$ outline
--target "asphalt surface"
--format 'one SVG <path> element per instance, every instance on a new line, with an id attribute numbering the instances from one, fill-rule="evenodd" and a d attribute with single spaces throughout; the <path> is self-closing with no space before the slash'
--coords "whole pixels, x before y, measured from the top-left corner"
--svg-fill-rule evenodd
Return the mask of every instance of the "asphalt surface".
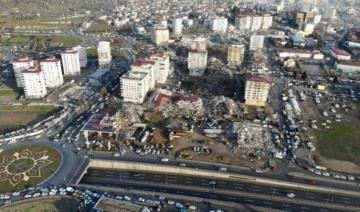
<path id="1" fill-rule="evenodd" d="M 113 180 L 122 182 L 125 181 L 137 181 L 150 183 L 174 184 L 185 186 L 190 186 L 201 187 L 211 189 L 215 192 L 218 190 L 228 190 L 255 193 L 259 193 L 276 197 L 286 197 L 287 193 L 293 193 L 296 195 L 296 199 L 300 199 L 314 201 L 324 203 L 330 203 L 342 205 L 356 206 L 360 208 L 360 198 L 356 197 L 346 196 L 327 193 L 321 193 L 309 191 L 281 188 L 270 186 L 259 185 L 251 182 L 243 182 L 227 180 L 222 180 L 207 178 L 177 175 L 154 173 L 137 172 L 113 170 L 89 168 L 81 181 L 83 183 L 94 183 L 94 179 L 103 182 L 108 182 Z M 211 180 L 215 182 L 213 185 L 210 185 Z"/>
<path id="2" fill-rule="evenodd" d="M 270 200 L 264 200 L 260 198 L 252 197 L 244 197 L 235 193 L 233 195 L 227 194 L 217 193 L 217 190 L 213 189 L 202 191 L 192 189 L 182 188 L 174 188 L 170 185 L 167 187 L 161 187 L 157 185 L 153 185 L 150 181 L 146 184 L 139 184 L 135 182 L 126 182 L 118 180 L 118 179 L 102 177 L 96 176 L 98 177 L 85 177 L 81 183 L 86 184 L 105 186 L 112 187 L 110 188 L 116 187 L 135 190 L 139 190 L 157 192 L 173 194 L 181 195 L 191 197 L 203 198 L 217 200 L 217 201 L 232 202 L 247 205 L 252 205 L 270 208 L 277 209 L 285 211 L 320 211 L 324 212 L 329 211 L 347 211 L 344 205 L 344 210 L 328 208 L 325 202 L 318 206 L 301 205 L 301 200 L 297 201 L 299 203 L 291 203 L 286 201 L 286 197 L 284 197 L 284 201 Z M 107 174 L 103 173 L 100 175 L 104 176 Z M 262 189 L 260 188 L 254 188 L 257 189 Z"/>

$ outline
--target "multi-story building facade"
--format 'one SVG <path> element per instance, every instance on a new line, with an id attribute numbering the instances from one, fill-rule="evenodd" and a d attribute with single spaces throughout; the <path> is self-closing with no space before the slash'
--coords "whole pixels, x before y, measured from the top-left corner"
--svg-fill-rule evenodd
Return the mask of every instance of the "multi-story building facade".
<path id="1" fill-rule="evenodd" d="M 79 45 L 79 46 L 74 47 L 74 49 L 78 51 L 79 55 L 80 66 L 81 68 L 86 67 L 88 59 L 87 61 L 87 55 L 86 48 Z"/>
<path id="2" fill-rule="evenodd" d="M 148 78 L 148 74 L 140 72 L 135 72 L 129 71 L 120 78 L 121 95 L 123 99 L 123 101 L 128 102 L 139 103 L 139 104 L 143 102 L 149 89 L 148 82 L 149 82 Z"/>
<path id="3" fill-rule="evenodd" d="M 270 77 L 268 73 L 263 74 L 247 73 L 246 72 L 245 93 L 245 105 L 252 106 L 264 107 L 266 104 L 270 88 Z"/>
<path id="4" fill-rule="evenodd" d="M 257 35 L 255 34 L 251 36 L 250 39 L 249 49 L 251 50 L 262 49 L 264 44 L 264 37 L 265 39 L 264 35 Z"/>
<path id="5" fill-rule="evenodd" d="M 61 59 L 63 68 L 64 76 L 72 76 L 79 75 L 81 71 L 79 56 L 79 54 L 77 50 L 73 49 L 67 49 L 61 53 Z"/>
<path id="6" fill-rule="evenodd" d="M 174 20 L 173 18 L 172 25 L 172 29 L 174 34 L 177 35 L 181 35 L 182 33 L 182 26 L 183 28 L 182 19 L 180 18 L 175 18 Z"/>
<path id="7" fill-rule="evenodd" d="M 22 85 L 24 90 L 25 97 L 29 99 L 40 99 L 46 96 L 47 91 L 46 88 L 44 72 L 37 66 L 34 66 L 29 68 L 22 71 L 21 72 Z"/>
<path id="8" fill-rule="evenodd" d="M 340 71 L 340 70 L 345 73 L 360 73 L 360 62 L 352 61 L 336 61 L 334 65 L 336 70 Z"/>
<path id="9" fill-rule="evenodd" d="M 263 16 L 262 23 L 262 29 L 269 29 L 272 25 L 273 20 L 273 16 L 267 14 Z"/>
<path id="10" fill-rule="evenodd" d="M 207 65 L 207 57 L 208 53 L 207 50 L 195 49 L 191 49 L 189 50 L 188 59 L 188 63 L 189 75 L 194 76 L 201 76 L 203 75 Z"/>
<path id="11" fill-rule="evenodd" d="M 245 49 L 245 46 L 241 44 L 242 45 L 231 45 L 228 47 L 228 51 L 227 60 L 228 64 L 234 65 L 238 65 L 242 63 L 243 61 Z"/>
<path id="12" fill-rule="evenodd" d="M 155 25 L 151 33 L 151 38 L 152 42 L 156 44 L 156 45 L 167 44 L 169 40 L 169 31 L 167 27 L 163 25 Z"/>
<path id="13" fill-rule="evenodd" d="M 206 50 L 206 39 L 204 38 L 198 37 L 200 38 L 197 38 L 191 41 L 190 44 L 190 49 Z"/>
<path id="14" fill-rule="evenodd" d="M 106 71 L 110 70 L 111 66 L 112 59 L 110 42 L 106 41 L 100 41 L 98 44 L 97 52 L 98 54 L 98 61 L 99 65 L 98 70 L 101 71 Z"/>
<path id="15" fill-rule="evenodd" d="M 165 81 L 166 81 L 170 71 L 170 62 L 169 55 L 165 53 L 166 54 L 160 54 L 151 56 L 149 59 L 150 60 L 155 62 L 155 66 L 154 64 L 155 70 L 155 81 L 158 83 L 165 83 Z"/>
<path id="16" fill-rule="evenodd" d="M 263 16 L 253 16 L 252 18 L 252 22 L 250 30 L 253 31 L 258 30 L 262 28 Z"/>
<path id="17" fill-rule="evenodd" d="M 137 60 L 133 62 L 131 66 L 131 71 L 134 72 L 139 72 L 148 74 L 148 85 L 149 89 L 154 89 L 155 87 L 155 80 L 156 82 L 155 75 L 155 61 L 149 60 Z"/>
<path id="18" fill-rule="evenodd" d="M 211 20 L 210 27 L 211 30 L 215 32 L 222 33 L 226 33 L 228 24 L 228 22 L 227 18 L 223 17 L 215 17 L 215 18 Z"/>
<path id="19" fill-rule="evenodd" d="M 14 59 L 12 62 L 12 64 L 16 81 L 18 87 L 22 87 L 21 71 L 25 70 L 26 69 L 34 66 L 34 60 L 28 57 L 19 57 L 21 58 Z"/>
<path id="20" fill-rule="evenodd" d="M 57 87 L 63 84 L 64 81 L 63 78 L 61 63 L 61 61 L 55 57 L 52 56 L 40 61 L 40 67 L 43 72 L 45 80 L 45 83 L 46 87 Z"/>
<path id="21" fill-rule="evenodd" d="M 251 27 L 252 21 L 252 17 L 247 15 L 242 15 L 244 16 L 239 16 L 235 18 L 235 25 L 238 29 L 243 30 L 249 30 Z"/>

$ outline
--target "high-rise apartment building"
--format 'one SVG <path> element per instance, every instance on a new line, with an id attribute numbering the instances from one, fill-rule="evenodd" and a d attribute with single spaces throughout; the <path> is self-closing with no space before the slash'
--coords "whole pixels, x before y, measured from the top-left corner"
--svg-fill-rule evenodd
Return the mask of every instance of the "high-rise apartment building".
<path id="1" fill-rule="evenodd" d="M 230 45 L 228 48 L 228 53 L 227 58 L 228 64 L 234 65 L 238 65 L 242 63 L 243 61 L 245 49 L 245 46 L 241 44 L 242 45 Z"/>
<path id="2" fill-rule="evenodd" d="M 63 79 L 62 69 L 60 60 L 53 56 L 40 61 L 40 67 L 43 72 L 44 76 L 45 82 L 46 87 L 57 87 L 63 84 L 64 80 Z"/>
<path id="3" fill-rule="evenodd" d="M 73 49 L 67 49 L 61 53 L 61 59 L 63 68 L 64 76 L 72 76 L 79 75 L 81 71 L 80 65 L 79 54 L 77 50 Z"/>
<path id="4" fill-rule="evenodd" d="M 155 25 L 151 33 L 151 40 L 157 45 L 163 44 L 167 44 L 169 40 L 169 31 L 167 27 L 163 25 Z"/>
<path id="5" fill-rule="evenodd" d="M 86 48 L 79 45 L 79 46 L 74 47 L 74 49 L 78 51 L 79 55 L 80 65 L 81 68 L 86 67 L 88 59 L 87 61 L 87 55 Z"/>
<path id="6" fill-rule="evenodd" d="M 237 16 L 235 19 L 235 25 L 238 29 L 243 30 L 250 29 L 251 27 L 252 21 L 252 17 L 247 15 L 242 15 L 244 16 Z"/>
<path id="7" fill-rule="evenodd" d="M 224 17 L 215 17 L 215 18 L 211 20 L 210 27 L 211 30 L 215 32 L 222 33 L 226 33 L 228 24 L 228 19 Z"/>
<path id="8" fill-rule="evenodd" d="M 140 72 L 136 72 L 130 71 L 120 77 L 121 96 L 122 96 L 124 102 L 142 103 L 145 99 L 147 93 L 149 89 L 148 82 L 149 82 L 148 78 L 148 74 Z"/>
<path id="9" fill-rule="evenodd" d="M 250 37 L 250 42 L 249 49 L 251 50 L 262 49 L 264 44 L 264 37 L 265 39 L 264 35 L 257 35 L 255 34 Z"/>
<path id="10" fill-rule="evenodd" d="M 182 19 L 180 18 L 175 18 L 174 20 L 173 18 L 172 25 L 172 29 L 174 34 L 177 35 L 181 35 L 182 33 L 182 26 L 183 28 Z"/>
<path id="11" fill-rule="evenodd" d="M 19 57 L 21 58 L 14 59 L 12 62 L 12 64 L 16 81 L 18 87 L 22 87 L 21 71 L 22 71 L 26 69 L 34 66 L 34 62 L 32 58 L 26 57 Z"/>
<path id="12" fill-rule="evenodd" d="M 155 81 L 159 83 L 165 83 L 165 81 L 166 81 L 170 71 L 170 62 L 169 55 L 165 53 L 166 54 L 161 54 L 153 55 L 148 59 L 155 62 L 154 68 L 155 66 Z"/>
<path id="13" fill-rule="evenodd" d="M 111 66 L 112 59 L 110 42 L 106 41 L 100 41 L 98 44 L 97 52 L 98 54 L 98 63 L 99 65 L 98 70 L 101 71 L 106 71 L 110 70 Z"/>
<path id="14" fill-rule="evenodd" d="M 148 85 L 149 89 L 154 89 L 155 87 L 155 80 L 156 82 L 155 75 L 155 61 L 149 60 L 137 60 L 133 62 L 131 66 L 131 71 L 134 72 L 139 72 L 148 74 Z"/>
<path id="15" fill-rule="evenodd" d="M 207 65 L 207 57 L 208 53 L 207 50 L 195 49 L 190 49 L 189 52 L 188 59 L 188 63 L 189 75 L 194 76 L 201 76 L 203 75 Z"/>
<path id="16" fill-rule="evenodd" d="M 262 26 L 263 16 L 253 16 L 252 18 L 252 22 L 250 30 L 253 31 L 261 29 Z"/>
<path id="17" fill-rule="evenodd" d="M 262 21 L 262 27 L 260 28 L 265 29 L 269 29 L 272 25 L 273 20 L 273 16 L 269 15 L 264 15 Z"/>
<path id="18" fill-rule="evenodd" d="M 198 37 L 200 38 L 197 38 L 191 41 L 190 44 L 190 49 L 193 49 L 206 50 L 206 39 L 204 38 Z"/>
<path id="19" fill-rule="evenodd" d="M 22 85 L 24 90 L 25 97 L 31 99 L 39 99 L 45 97 L 45 96 L 47 92 L 46 88 L 44 72 L 37 66 L 34 66 L 29 68 L 22 71 L 21 72 Z"/>
<path id="20" fill-rule="evenodd" d="M 246 73 L 245 92 L 245 105 L 252 106 L 257 106 L 264 107 L 266 103 L 268 96 L 270 88 L 270 77 L 268 73 L 259 74 L 251 73 Z"/>

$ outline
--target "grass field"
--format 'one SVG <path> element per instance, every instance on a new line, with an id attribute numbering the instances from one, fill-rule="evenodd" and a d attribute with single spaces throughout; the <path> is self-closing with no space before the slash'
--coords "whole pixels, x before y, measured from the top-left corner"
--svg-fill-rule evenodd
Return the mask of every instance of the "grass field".
<path id="1" fill-rule="evenodd" d="M 93 23 L 89 28 L 84 31 L 86 33 L 100 33 L 112 30 L 111 26 L 107 25 L 108 24 L 98 23 Z"/>
<path id="2" fill-rule="evenodd" d="M 53 106 L 25 106 L 1 105 L 0 108 L 0 130 L 9 129 L 17 127 L 21 125 L 24 126 L 33 121 L 55 110 L 57 110 L 57 108 Z"/>
<path id="3" fill-rule="evenodd" d="M 47 198 L 43 198 L 35 200 L 29 200 L 12 205 L 4 207 L 3 211 L 13 212 L 17 211 L 22 212 L 40 212 L 38 211 L 45 212 L 53 211 L 60 212 L 83 211 L 85 210 L 78 210 L 79 205 L 80 207 L 80 203 L 79 201 L 69 197 L 45 197 Z"/>
<path id="4" fill-rule="evenodd" d="M 5 96 L 15 96 L 17 97 L 21 94 L 16 91 L 11 89 L 0 89 L 0 97 Z"/>
<path id="5" fill-rule="evenodd" d="M 324 157 L 333 159 L 350 161 L 360 165 L 360 133 L 358 124 L 352 124 L 347 122 L 343 122 L 337 123 L 338 122 L 331 124 L 331 129 L 318 131 L 317 135 L 318 141 L 318 148 L 320 152 Z"/>
<path id="6" fill-rule="evenodd" d="M 40 167 L 40 172 L 41 176 L 39 177 L 30 177 L 28 181 L 22 181 L 18 183 L 15 187 L 11 184 L 9 180 L 0 181 L 0 192 L 9 192 L 26 189 L 27 187 L 35 185 L 40 183 L 47 179 L 50 176 L 56 171 L 60 164 L 61 160 L 61 156 L 57 151 L 57 150 L 44 146 L 35 146 L 37 145 L 29 146 L 25 146 L 24 144 L 24 147 L 17 148 L 4 152 L 0 154 L 0 161 L 3 161 L 4 156 L 10 156 L 15 155 L 13 154 L 17 152 L 20 153 L 26 149 L 28 149 L 33 153 L 46 151 L 46 155 L 49 156 L 47 160 L 53 161 L 50 163 L 41 169 Z M 9 163 L 11 165 L 12 163 L 16 163 L 16 160 L 15 162 Z M 27 167 L 24 169 L 26 170 L 29 168 Z"/>
<path id="7" fill-rule="evenodd" d="M 53 38 L 52 38 L 50 42 L 57 43 L 63 43 L 63 46 L 68 47 L 73 47 L 81 44 L 82 42 L 82 40 L 80 38 L 76 37 L 68 37 L 62 36 L 58 36 Z"/>
<path id="8" fill-rule="evenodd" d="M 97 50 L 93 48 L 88 49 L 86 50 L 87 54 L 87 57 L 90 58 L 97 58 L 98 57 Z"/>

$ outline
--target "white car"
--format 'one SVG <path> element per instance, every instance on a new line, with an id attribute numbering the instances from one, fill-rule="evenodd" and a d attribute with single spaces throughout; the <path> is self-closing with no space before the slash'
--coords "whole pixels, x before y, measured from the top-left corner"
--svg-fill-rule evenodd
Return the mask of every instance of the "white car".
<path id="1" fill-rule="evenodd" d="M 70 187 L 68 187 L 67 186 L 66 191 L 70 192 L 74 192 L 74 188 Z"/>
<path id="2" fill-rule="evenodd" d="M 176 203 L 174 201 L 170 200 L 168 200 L 168 204 L 170 205 L 174 205 Z"/>
<path id="3" fill-rule="evenodd" d="M 346 180 L 348 178 L 346 176 L 342 175 L 340 175 L 340 178 Z"/>
<path id="4" fill-rule="evenodd" d="M 175 207 L 182 208 L 183 206 L 183 204 L 178 202 L 175 204 Z"/>
<path id="5" fill-rule="evenodd" d="M 321 172 L 317 170 L 315 170 L 314 173 L 318 175 L 321 175 Z"/>
<path id="6" fill-rule="evenodd" d="M 124 199 L 123 198 L 122 196 L 116 196 L 115 199 L 120 200 Z"/>
<path id="7" fill-rule="evenodd" d="M 295 196 L 295 194 L 293 193 L 287 193 L 287 197 L 294 198 Z"/>
<path id="8" fill-rule="evenodd" d="M 347 176 L 348 180 L 354 180 L 356 179 L 352 176 L 349 175 Z"/>
<path id="9" fill-rule="evenodd" d="M 20 192 L 14 192 L 13 191 L 12 196 L 19 196 L 20 194 Z"/>
<path id="10" fill-rule="evenodd" d="M 333 177 L 339 179 L 341 177 L 339 175 L 335 174 L 333 174 Z"/>
<path id="11" fill-rule="evenodd" d="M 56 195 L 56 192 L 51 191 L 50 193 L 49 191 L 49 196 L 53 196 Z"/>
<path id="12" fill-rule="evenodd" d="M 164 200 L 165 198 L 165 196 L 159 196 L 159 200 Z"/>
<path id="13" fill-rule="evenodd" d="M 155 203 L 154 202 L 153 200 L 148 199 L 147 198 L 146 203 L 151 204 Z"/>
<path id="14" fill-rule="evenodd" d="M 164 162 L 168 162 L 170 160 L 167 158 L 162 158 L 161 161 Z"/>
<path id="15" fill-rule="evenodd" d="M 49 194 L 47 192 L 43 192 L 42 195 L 43 196 L 47 196 Z"/>
<path id="16" fill-rule="evenodd" d="M 131 201 L 131 197 L 127 196 L 124 196 L 124 199 L 128 201 Z"/>
<path id="17" fill-rule="evenodd" d="M 40 193 L 35 193 L 31 196 L 33 197 L 37 197 L 40 196 Z"/>
<path id="18" fill-rule="evenodd" d="M 24 197 L 25 199 L 30 198 L 33 196 L 30 194 L 26 194 Z"/>
<path id="19" fill-rule="evenodd" d="M 259 169 L 256 169 L 255 172 L 258 173 L 263 173 L 263 170 Z"/>
<path id="20" fill-rule="evenodd" d="M 65 191 L 61 191 L 60 194 L 61 195 L 66 195 L 66 192 Z"/>
<path id="21" fill-rule="evenodd" d="M 180 163 L 179 166 L 184 167 L 186 167 L 186 164 L 184 163 Z"/>
<path id="22" fill-rule="evenodd" d="M 145 202 L 145 199 L 140 197 L 139 199 L 138 197 L 138 201 L 141 202 Z"/>
<path id="23" fill-rule="evenodd" d="M 330 176 L 330 174 L 326 172 L 323 172 L 322 175 L 324 176 L 328 176 L 326 177 Z"/>

